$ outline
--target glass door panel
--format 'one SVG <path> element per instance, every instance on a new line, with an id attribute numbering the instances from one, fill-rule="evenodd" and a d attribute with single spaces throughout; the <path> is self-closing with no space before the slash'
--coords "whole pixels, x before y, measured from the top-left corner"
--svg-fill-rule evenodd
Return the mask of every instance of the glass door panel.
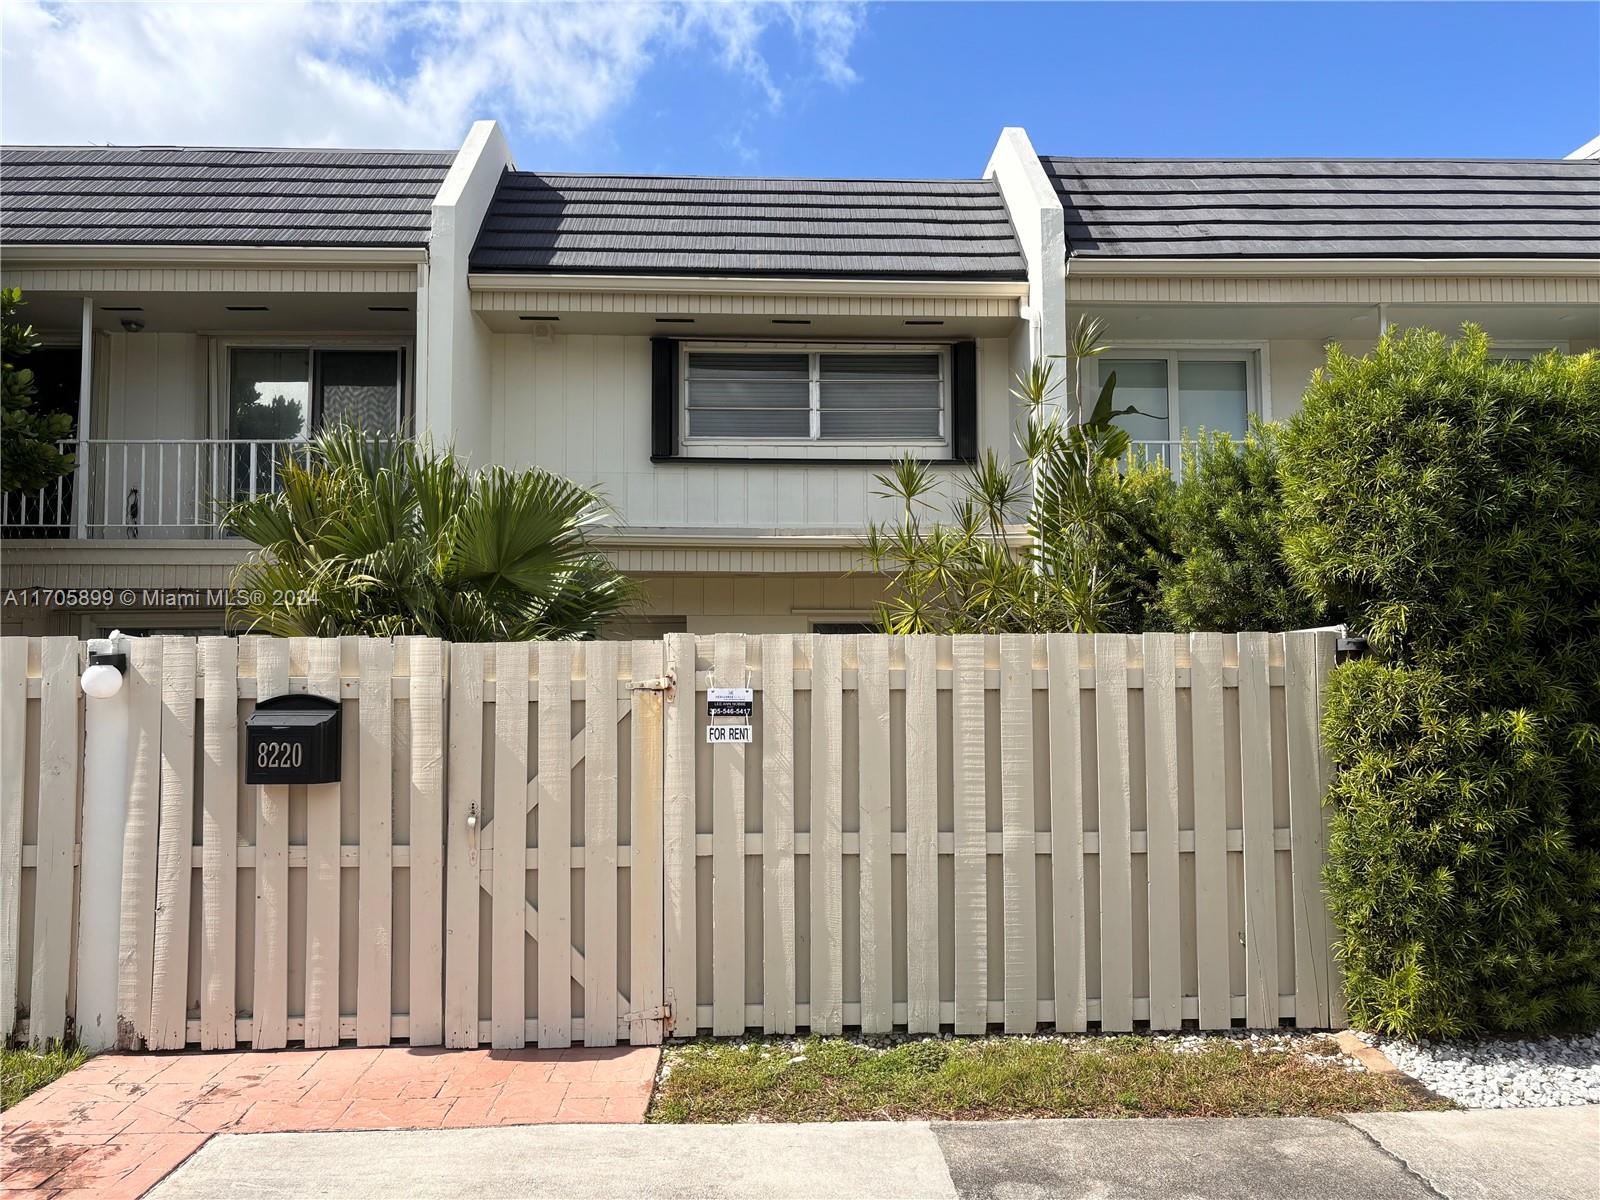
<path id="1" fill-rule="evenodd" d="M 378 434 L 391 435 L 399 429 L 400 421 L 399 353 L 392 350 L 326 350 L 318 352 L 318 424 L 322 427 L 347 425 Z"/>
<path id="2" fill-rule="evenodd" d="M 1168 365 L 1165 358 L 1157 359 L 1100 359 L 1099 375 L 1101 384 L 1115 372 L 1116 382 L 1113 398 L 1113 408 L 1120 409 L 1134 408 L 1138 411 L 1118 417 L 1115 422 L 1125 429 L 1134 441 L 1167 441 L 1171 437 L 1169 416 Z M 1093 405 L 1098 394 L 1085 397 L 1085 405 Z"/>
<path id="3" fill-rule="evenodd" d="M 1180 360 L 1179 365 L 1179 411 L 1183 438 L 1197 438 L 1201 432 L 1225 431 L 1241 440 L 1247 430 L 1248 398 L 1247 364 L 1240 360 Z"/>

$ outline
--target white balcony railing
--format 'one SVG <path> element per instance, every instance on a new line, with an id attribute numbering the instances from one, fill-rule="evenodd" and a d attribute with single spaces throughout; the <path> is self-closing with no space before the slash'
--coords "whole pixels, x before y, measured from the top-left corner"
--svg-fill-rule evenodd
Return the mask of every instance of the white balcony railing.
<path id="1" fill-rule="evenodd" d="M 9 492 L 0 499 L 0 527 L 11 536 L 37 537 L 150 538 L 220 537 L 217 521 L 222 504 L 279 490 L 282 468 L 292 460 L 304 461 L 308 446 L 302 441 L 257 441 L 237 439 L 93 439 L 62 442 L 59 448 L 78 457 L 74 471 L 36 492 Z"/>

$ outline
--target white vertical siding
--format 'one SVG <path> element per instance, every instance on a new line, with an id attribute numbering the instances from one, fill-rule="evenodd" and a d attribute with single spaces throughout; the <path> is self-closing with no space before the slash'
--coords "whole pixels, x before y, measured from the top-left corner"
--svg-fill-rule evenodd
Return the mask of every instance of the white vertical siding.
<path id="1" fill-rule="evenodd" d="M 882 467 L 821 462 L 781 466 L 714 463 L 653 464 L 650 459 L 651 371 L 649 338 L 641 335 L 561 334 L 539 341 L 532 334 L 494 334 L 491 426 L 494 434 L 493 461 L 516 467 L 537 465 L 602 489 L 629 527 L 860 529 L 871 519 L 892 519 L 895 506 L 873 495 L 873 477 Z M 1010 351 L 1007 338 L 979 340 L 979 446 L 1009 452 L 1011 444 Z M 834 453 L 819 447 L 818 457 Z"/>

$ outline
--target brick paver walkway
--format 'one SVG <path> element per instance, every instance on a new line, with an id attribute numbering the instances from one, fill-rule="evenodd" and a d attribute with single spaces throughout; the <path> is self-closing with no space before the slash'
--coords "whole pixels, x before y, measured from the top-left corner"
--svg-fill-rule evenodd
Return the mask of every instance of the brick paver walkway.
<path id="1" fill-rule="evenodd" d="M 1 1115 L 0 1191 L 31 1198 L 95 1196 L 102 1200 L 139 1197 L 216 1133 L 442 1128 L 561 1122 L 635 1122 L 643 1119 L 660 1055 L 656 1048 L 494 1051 L 393 1047 L 387 1048 L 99 1056 Z"/>

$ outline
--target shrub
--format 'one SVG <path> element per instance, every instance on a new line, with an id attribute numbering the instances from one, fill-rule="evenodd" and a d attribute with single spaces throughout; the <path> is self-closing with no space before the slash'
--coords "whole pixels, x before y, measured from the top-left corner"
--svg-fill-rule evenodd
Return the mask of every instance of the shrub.
<path id="1" fill-rule="evenodd" d="M 1019 379 L 1016 391 L 1028 414 L 1018 437 L 1020 460 L 1010 464 L 991 451 L 958 480 L 951 521 L 926 520 L 939 486 L 926 464 L 907 458 L 877 479 L 881 495 L 900 504 L 899 520 L 870 528 L 863 550 L 871 569 L 888 575 L 890 599 L 879 608 L 880 626 L 890 633 L 1108 632 L 1141 630 L 1159 614 L 1155 601 L 1166 554 L 1165 527 L 1173 482 L 1164 465 L 1129 462 L 1129 435 L 1113 422 L 1122 413 L 1111 406 L 1116 376 L 1109 377 L 1094 406 L 1077 403 L 1075 376 L 1065 403 L 1059 405 L 1053 364 L 1041 360 Z M 1088 346 L 1094 339 L 1094 327 L 1080 327 L 1078 342 Z"/>
<path id="2" fill-rule="evenodd" d="M 1530 364 L 1496 361 L 1482 332 L 1469 326 L 1458 342 L 1430 332 L 1391 333 L 1363 360 L 1332 350 L 1283 439 L 1284 556 L 1295 578 L 1369 638 L 1376 657 L 1336 668 L 1328 689 L 1324 734 L 1335 769 L 1327 890 L 1338 926 L 1350 1013 L 1356 1024 L 1413 1037 L 1590 1025 L 1600 1016 L 1600 358 L 1549 354 Z"/>
<path id="3" fill-rule="evenodd" d="M 468 642 L 586 637 L 631 606 L 638 588 L 593 547 L 588 534 L 606 515 L 599 495 L 541 469 L 469 471 L 455 455 L 413 442 L 387 445 L 345 428 L 314 438 L 305 466 L 295 461 L 280 469 L 281 490 L 224 506 L 224 527 L 260 547 L 235 573 L 234 588 L 248 599 L 229 615 L 249 630 L 282 636 L 421 635 Z"/>
<path id="4" fill-rule="evenodd" d="M 1160 608 L 1175 630 L 1287 630 L 1324 623 L 1323 608 L 1300 589 L 1290 576 L 1281 553 L 1282 498 L 1279 476 L 1279 427 L 1254 422 L 1244 439 L 1237 441 L 1225 432 L 1213 433 L 1184 448 L 1184 468 L 1171 502 L 1169 524 L 1171 554 L 1160 579 Z"/>

